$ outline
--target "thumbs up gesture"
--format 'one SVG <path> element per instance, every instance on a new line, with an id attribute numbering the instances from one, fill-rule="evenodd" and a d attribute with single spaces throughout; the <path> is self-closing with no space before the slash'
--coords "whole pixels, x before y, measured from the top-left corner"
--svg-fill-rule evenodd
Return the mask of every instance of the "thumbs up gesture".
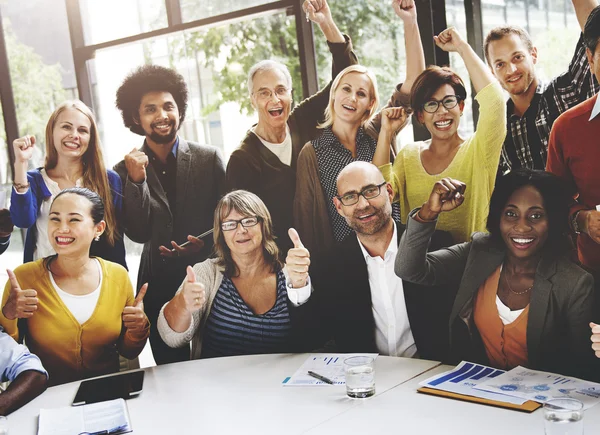
<path id="1" fill-rule="evenodd" d="M 36 141 L 35 136 L 29 135 L 13 140 L 13 146 L 15 157 L 15 161 L 19 163 L 27 163 L 32 157 Z"/>
<path id="2" fill-rule="evenodd" d="M 128 173 L 129 179 L 135 183 L 142 183 L 146 178 L 146 167 L 148 166 L 149 162 L 148 156 L 143 152 L 138 150 L 137 148 L 134 148 L 129 154 L 125 155 L 124 160 L 126 167 Z"/>
<path id="3" fill-rule="evenodd" d="M 187 266 L 186 273 L 186 278 L 182 290 L 180 294 L 183 299 L 185 309 L 190 314 L 202 308 L 205 301 L 205 288 L 203 284 L 199 282 L 197 282 L 195 274 L 191 266 Z"/>
<path id="4" fill-rule="evenodd" d="M 286 267 L 289 279 L 292 284 L 293 288 L 305 287 L 308 279 L 310 262 L 310 252 L 304 247 L 296 230 L 291 227 L 288 232 L 290 238 L 294 244 L 294 248 L 290 249 L 286 258 Z"/>
<path id="5" fill-rule="evenodd" d="M 37 292 L 32 289 L 21 289 L 16 277 L 11 269 L 7 269 L 7 273 L 10 281 L 10 291 L 9 296 L 2 310 L 3 315 L 9 320 L 13 320 L 19 318 L 28 318 L 33 316 L 38 307 L 38 303 Z"/>
<path id="6" fill-rule="evenodd" d="M 142 286 L 137 295 L 132 306 L 126 306 L 123 311 L 122 316 L 123 323 L 126 329 L 130 332 L 144 332 L 148 326 L 148 320 L 144 310 L 143 299 L 147 290 L 148 285 L 147 283 Z"/>
<path id="7" fill-rule="evenodd" d="M 591 338 L 592 344 L 592 348 L 595 352 L 596 357 L 600 358 L 600 325 L 590 322 L 590 326 L 592 334 Z"/>

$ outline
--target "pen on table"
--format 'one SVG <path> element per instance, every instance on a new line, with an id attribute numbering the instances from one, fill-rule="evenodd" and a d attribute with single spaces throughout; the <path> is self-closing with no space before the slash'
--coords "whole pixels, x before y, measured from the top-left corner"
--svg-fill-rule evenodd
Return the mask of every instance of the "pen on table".
<path id="1" fill-rule="evenodd" d="M 324 382 L 328 384 L 334 384 L 334 382 L 330 379 L 326 377 L 316 373 L 312 371 L 307 371 L 308 375 Z"/>

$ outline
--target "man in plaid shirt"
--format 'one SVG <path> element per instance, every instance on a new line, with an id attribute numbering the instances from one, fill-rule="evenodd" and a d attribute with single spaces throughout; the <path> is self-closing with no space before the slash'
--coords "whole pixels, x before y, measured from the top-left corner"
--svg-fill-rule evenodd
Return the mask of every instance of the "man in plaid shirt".
<path id="1" fill-rule="evenodd" d="M 510 97 L 507 103 L 507 133 L 500 160 L 499 175 L 520 167 L 545 170 L 547 156 L 548 140 L 553 123 L 561 113 L 595 95 L 600 88 L 589 68 L 583 38 L 579 39 L 574 55 L 566 72 L 554 78 L 548 83 L 542 83 L 536 75 L 537 50 L 533 45 L 529 35 L 524 29 L 514 26 L 506 26 L 493 29 L 487 36 L 484 45 L 484 53 L 492 71 Z M 591 11 L 597 4 L 597 0 L 572 0 L 580 26 L 582 30 Z"/>

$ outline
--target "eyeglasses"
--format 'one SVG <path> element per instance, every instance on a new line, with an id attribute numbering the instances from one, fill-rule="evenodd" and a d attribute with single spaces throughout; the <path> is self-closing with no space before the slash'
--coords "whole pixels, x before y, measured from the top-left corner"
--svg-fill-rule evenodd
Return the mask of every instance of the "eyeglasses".
<path id="1" fill-rule="evenodd" d="M 249 217 L 238 220 L 232 220 L 226 221 L 221 223 L 221 229 L 224 231 L 231 231 L 237 229 L 238 225 L 240 224 L 245 228 L 256 226 L 260 222 L 260 218 L 256 216 Z"/>
<path id="2" fill-rule="evenodd" d="M 359 202 L 359 197 L 362 196 L 367 200 L 375 198 L 379 196 L 381 192 L 381 188 L 388 182 L 384 182 L 380 184 L 375 186 L 371 186 L 367 187 L 360 192 L 350 192 L 340 196 L 336 196 L 341 202 L 345 206 L 350 206 L 355 204 Z"/>
<path id="3" fill-rule="evenodd" d="M 435 100 L 430 100 L 426 102 L 423 106 L 423 110 L 429 113 L 434 113 L 438 110 L 440 103 L 447 109 L 451 109 L 455 107 L 463 99 L 456 95 L 446 95 L 441 101 Z"/>
<path id="4" fill-rule="evenodd" d="M 288 96 L 292 90 L 284 86 L 279 86 L 273 90 L 267 88 L 263 88 L 253 93 L 261 100 L 268 100 L 272 99 L 274 93 L 278 98 L 282 98 Z"/>

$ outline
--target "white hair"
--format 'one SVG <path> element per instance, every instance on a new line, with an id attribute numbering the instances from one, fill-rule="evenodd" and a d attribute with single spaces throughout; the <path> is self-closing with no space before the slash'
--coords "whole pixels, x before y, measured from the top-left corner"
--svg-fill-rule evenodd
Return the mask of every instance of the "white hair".
<path id="1" fill-rule="evenodd" d="M 251 67 L 248 74 L 248 78 L 247 83 L 249 94 L 251 95 L 253 91 L 253 80 L 255 75 L 260 72 L 264 72 L 268 71 L 277 70 L 281 72 L 286 79 L 288 88 L 291 90 L 292 86 L 292 80 L 291 75 L 287 67 L 283 64 L 279 62 L 271 60 L 264 60 L 257 63 Z"/>

